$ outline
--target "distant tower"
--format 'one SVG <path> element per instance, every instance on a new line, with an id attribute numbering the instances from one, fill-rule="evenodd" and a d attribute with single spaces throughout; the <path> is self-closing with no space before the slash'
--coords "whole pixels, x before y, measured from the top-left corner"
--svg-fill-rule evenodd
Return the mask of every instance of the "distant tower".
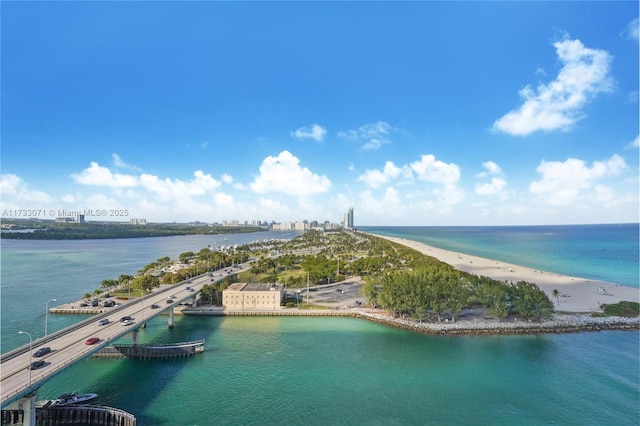
<path id="1" fill-rule="evenodd" d="M 346 229 L 353 229 L 354 221 L 354 217 L 353 207 L 349 208 L 349 209 L 347 213 L 345 213 L 343 227 Z"/>

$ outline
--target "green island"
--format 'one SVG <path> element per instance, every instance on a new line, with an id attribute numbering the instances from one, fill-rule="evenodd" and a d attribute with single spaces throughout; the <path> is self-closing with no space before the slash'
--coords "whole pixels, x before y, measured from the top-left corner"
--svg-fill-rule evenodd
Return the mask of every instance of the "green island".
<path id="1" fill-rule="evenodd" d="M 183 253 L 175 260 L 163 257 L 141 268 L 135 276 L 126 275 L 102 281 L 101 287 L 90 294 L 84 295 L 87 299 L 105 294 L 122 299 L 142 296 L 164 284 L 174 284 L 201 274 L 226 268 L 236 264 L 250 262 L 251 266 L 247 271 L 230 275 L 220 281 L 203 285 L 197 305 L 222 306 L 222 291 L 235 282 L 273 283 L 294 291 L 282 303 L 283 309 L 327 309 L 326 304 L 306 303 L 296 295 L 296 290 L 327 284 L 343 282 L 357 276 L 359 284 L 358 294 L 365 302 L 358 302 L 358 309 L 383 312 L 391 320 L 409 321 L 413 323 L 454 324 L 462 316 L 471 311 L 482 312 L 482 318 L 491 318 L 499 323 L 518 322 L 538 323 L 551 319 L 554 314 L 554 304 L 545 293 L 534 283 L 523 281 L 507 282 L 460 271 L 449 265 L 406 246 L 364 233 L 347 231 L 323 232 L 309 231 L 288 241 L 277 240 L 257 242 L 238 246 L 232 250 L 220 251 L 204 248 L 200 251 Z M 591 313 L 589 317 L 639 317 L 640 305 L 636 302 L 625 302 L 603 306 L 604 313 Z M 638 329 L 637 322 L 630 327 Z"/>
<path id="2" fill-rule="evenodd" d="M 261 232 L 263 228 L 248 226 L 214 226 L 198 224 L 146 224 L 142 225 L 118 222 L 65 223 L 49 221 L 45 222 L 41 221 L 2 220 L 3 229 L 9 229 L 10 232 L 4 231 L 0 233 L 0 237 L 4 239 L 55 240 L 72 239 L 100 239 L 154 237 L 185 235 L 204 235 Z"/>

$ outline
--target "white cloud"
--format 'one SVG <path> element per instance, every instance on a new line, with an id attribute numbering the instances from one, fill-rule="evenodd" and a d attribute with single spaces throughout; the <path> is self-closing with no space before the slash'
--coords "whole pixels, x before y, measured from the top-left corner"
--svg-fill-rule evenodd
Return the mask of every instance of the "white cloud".
<path id="1" fill-rule="evenodd" d="M 37 209 L 43 207 L 40 205 L 25 204 L 28 203 L 49 203 L 53 201 L 53 198 L 44 192 L 32 189 L 29 186 L 22 178 L 14 174 L 4 174 L 0 176 L 0 193 L 2 196 L 2 203 L 4 208 Z"/>
<path id="2" fill-rule="evenodd" d="M 287 195 L 300 196 L 306 196 L 325 192 L 329 190 L 331 186 L 331 182 L 327 177 L 314 174 L 308 168 L 300 166 L 299 159 L 294 156 L 289 152 L 285 150 L 280 153 L 277 157 L 270 156 L 264 159 L 260 167 L 260 175 L 250 184 L 250 188 L 255 192 L 260 193 L 266 193 L 279 192 Z"/>
<path id="3" fill-rule="evenodd" d="M 322 141 L 327 133 L 327 130 L 323 127 L 317 124 L 312 124 L 311 126 L 303 127 L 298 129 L 291 133 L 292 136 L 298 139 L 312 139 L 318 142 Z"/>
<path id="4" fill-rule="evenodd" d="M 359 127 L 359 129 L 342 131 L 338 132 L 338 136 L 344 139 L 352 141 L 362 142 L 361 149 L 366 150 L 378 150 L 383 144 L 390 143 L 388 136 L 393 128 L 389 123 L 380 121 L 375 123 L 370 123 Z"/>
<path id="5" fill-rule="evenodd" d="M 106 167 L 101 166 L 96 162 L 91 162 L 90 167 L 85 169 L 79 174 L 73 174 L 72 177 L 76 182 L 83 185 L 104 186 L 113 188 L 134 187 L 138 184 L 136 176 L 117 173 L 113 173 Z"/>
<path id="6" fill-rule="evenodd" d="M 558 57 L 563 65 L 555 80 L 547 84 L 540 84 L 535 91 L 528 85 L 518 92 L 524 100 L 523 104 L 517 109 L 511 111 L 495 121 L 492 130 L 518 136 L 526 136 L 537 131 L 567 130 L 574 124 L 583 117 L 582 108 L 598 94 L 612 90 L 613 81 L 609 74 L 612 57 L 609 53 L 603 50 L 586 48 L 579 40 L 565 40 L 554 43 Z"/>
<path id="7" fill-rule="evenodd" d="M 460 178 L 460 171 L 459 166 L 453 163 L 448 164 L 436 159 L 434 155 L 428 154 L 430 155 L 422 155 L 420 161 L 413 162 L 408 166 L 416 173 L 419 180 L 435 183 L 450 184 L 454 184 L 458 182 Z"/>
<path id="8" fill-rule="evenodd" d="M 407 206 L 402 201 L 398 193 L 393 187 L 389 187 L 385 191 L 381 199 L 377 199 L 370 190 L 364 190 L 358 194 L 358 214 L 361 218 L 365 216 L 372 220 L 392 221 L 403 216 L 407 210 Z"/>
<path id="9" fill-rule="evenodd" d="M 507 184 L 506 180 L 502 176 L 502 171 L 499 165 L 492 161 L 483 162 L 483 167 L 485 171 L 478 173 L 475 177 L 482 178 L 491 177 L 490 182 L 476 184 L 474 190 L 477 195 L 485 196 L 498 195 L 502 200 L 506 200 L 509 197 L 506 190 Z"/>
<path id="10" fill-rule="evenodd" d="M 636 136 L 636 138 L 632 141 L 628 143 L 625 147 L 625 148 L 629 149 L 636 148 L 640 148 L 640 136 Z"/>
<path id="11" fill-rule="evenodd" d="M 208 174 L 198 170 L 194 172 L 194 179 L 190 181 L 184 181 L 177 179 L 173 180 L 169 179 L 159 179 L 156 175 L 144 174 L 140 175 L 139 181 L 141 186 L 149 191 L 158 195 L 164 200 L 171 199 L 182 199 L 193 196 L 198 196 L 211 193 L 221 185 L 221 183 Z"/>
<path id="12" fill-rule="evenodd" d="M 388 160 L 382 170 L 367 170 L 357 178 L 371 188 L 377 189 L 398 179 L 405 179 L 399 183 L 415 182 L 416 179 L 427 183 L 434 184 L 415 192 L 404 195 L 405 203 L 401 203 L 401 194 L 391 186 L 386 188 L 382 199 L 377 200 L 371 190 L 366 190 L 360 193 L 361 202 L 367 205 L 366 211 L 371 215 L 388 222 L 389 218 L 408 212 L 424 212 L 428 210 L 444 215 L 450 213 L 453 207 L 464 200 L 464 191 L 457 186 L 460 178 L 460 169 L 455 163 L 448 164 L 437 159 L 432 155 L 423 155 L 420 160 L 404 166 L 397 166 Z M 380 212 L 385 212 L 384 216 Z"/>
<path id="13" fill-rule="evenodd" d="M 640 26 L 638 18 L 636 18 L 632 20 L 622 32 L 621 35 L 627 39 L 629 40 L 633 40 L 638 41 L 639 39 L 639 26 Z"/>
<path id="14" fill-rule="evenodd" d="M 133 165 L 130 164 L 123 160 L 118 154 L 114 153 L 112 154 L 113 162 L 113 166 L 120 169 L 124 169 L 134 171 L 140 171 L 140 170 L 137 166 Z"/>
<path id="15" fill-rule="evenodd" d="M 482 165 L 485 170 L 484 172 L 479 172 L 476 176 L 481 178 L 484 177 L 490 176 L 501 175 L 502 173 L 501 169 L 495 162 L 491 161 L 487 161 L 482 164 Z"/>
<path id="16" fill-rule="evenodd" d="M 547 162 L 543 161 L 537 168 L 538 173 L 542 175 L 541 179 L 530 184 L 529 191 L 533 194 L 543 196 L 546 204 L 553 205 L 568 205 L 574 203 L 580 195 L 593 189 L 597 180 L 610 176 L 617 175 L 627 168 L 624 158 L 614 155 L 606 161 L 595 161 L 590 168 L 582 159 L 570 158 L 563 162 L 551 161 Z"/>
<path id="17" fill-rule="evenodd" d="M 475 193 L 479 195 L 495 195 L 502 194 L 507 186 L 507 182 L 503 179 L 498 177 L 493 177 L 489 183 L 476 184 L 475 189 Z"/>
<path id="18" fill-rule="evenodd" d="M 201 195 L 212 192 L 222 184 L 210 175 L 198 170 L 194 172 L 194 178 L 190 181 L 183 181 L 179 179 L 172 180 L 168 178 L 162 179 L 157 176 L 144 173 L 138 176 L 113 173 L 106 167 L 101 166 L 95 162 L 91 162 L 90 168 L 85 169 L 79 174 L 73 174 L 72 177 L 77 183 L 84 185 L 109 187 L 113 189 L 117 195 L 124 195 L 119 191 L 124 188 L 143 188 L 161 197 L 162 200 L 175 199 L 183 199 L 187 197 Z"/>
<path id="19" fill-rule="evenodd" d="M 406 166 L 402 167 L 398 167 L 391 161 L 387 161 L 384 166 L 383 170 L 366 170 L 363 174 L 358 177 L 358 180 L 363 182 L 368 186 L 374 188 L 378 188 L 396 178 L 403 176 L 411 179 L 411 170 Z"/>
<path id="20" fill-rule="evenodd" d="M 241 183 L 235 181 L 232 176 L 226 173 L 224 173 L 221 177 L 222 182 L 226 184 L 232 185 L 233 188 L 238 190 L 242 190 L 243 191 L 247 189 L 245 185 Z"/>

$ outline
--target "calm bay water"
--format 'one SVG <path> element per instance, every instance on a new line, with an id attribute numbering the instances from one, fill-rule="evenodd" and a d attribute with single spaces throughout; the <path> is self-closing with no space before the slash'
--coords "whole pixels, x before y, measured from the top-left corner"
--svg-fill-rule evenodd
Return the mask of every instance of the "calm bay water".
<path id="1" fill-rule="evenodd" d="M 184 361 L 93 360 L 82 361 L 42 386 L 40 398 L 52 398 L 65 391 L 98 392 L 101 404 L 119 407 L 136 414 L 140 425 L 188 425 L 329 424 L 416 425 L 420 424 L 527 425 L 554 424 L 589 425 L 636 425 L 640 421 L 639 336 L 634 332 L 610 332 L 533 336 L 447 337 L 426 336 L 363 321 L 343 318 L 260 318 L 176 317 L 176 328 L 168 330 L 165 318 L 156 318 L 140 334 L 141 343 L 173 342 L 206 338 L 206 353 Z M 34 242 L 2 241 L 2 353 L 25 342 L 18 329 L 36 333 L 43 329 L 45 304 L 52 297 L 64 303 L 98 287 L 101 280 L 136 271 L 150 261 L 166 255 L 173 257 L 187 250 L 196 251 L 212 243 L 203 237 L 171 237 L 136 240 Z M 50 332 L 80 320 L 80 316 L 49 316 Z M 393 228 L 402 237 L 426 242 L 423 230 Z M 273 237 L 265 234 L 243 236 L 250 240 Z M 518 263 L 513 260 L 491 255 L 487 257 Z M 452 234 L 451 243 L 464 239 Z M 228 236 L 231 245 L 236 236 Z M 546 252 L 540 246 L 540 258 Z M 582 276 L 586 274 L 557 271 Z"/>

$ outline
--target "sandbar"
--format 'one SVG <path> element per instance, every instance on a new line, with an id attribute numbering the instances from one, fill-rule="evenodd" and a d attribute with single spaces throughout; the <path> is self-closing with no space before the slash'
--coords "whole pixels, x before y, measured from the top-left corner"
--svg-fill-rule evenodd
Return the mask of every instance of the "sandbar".
<path id="1" fill-rule="evenodd" d="M 600 304 L 613 304 L 623 301 L 640 301 L 640 289 L 627 286 L 542 271 L 504 262 L 446 250 L 403 238 L 383 236 L 375 234 L 374 235 L 411 248 L 448 264 L 461 271 L 502 281 L 513 282 L 524 281 L 536 284 L 546 293 L 554 304 L 554 309 L 559 312 L 573 312 L 577 313 L 594 312 L 602 312 Z M 557 289 L 560 296 L 556 298 L 553 291 Z"/>

